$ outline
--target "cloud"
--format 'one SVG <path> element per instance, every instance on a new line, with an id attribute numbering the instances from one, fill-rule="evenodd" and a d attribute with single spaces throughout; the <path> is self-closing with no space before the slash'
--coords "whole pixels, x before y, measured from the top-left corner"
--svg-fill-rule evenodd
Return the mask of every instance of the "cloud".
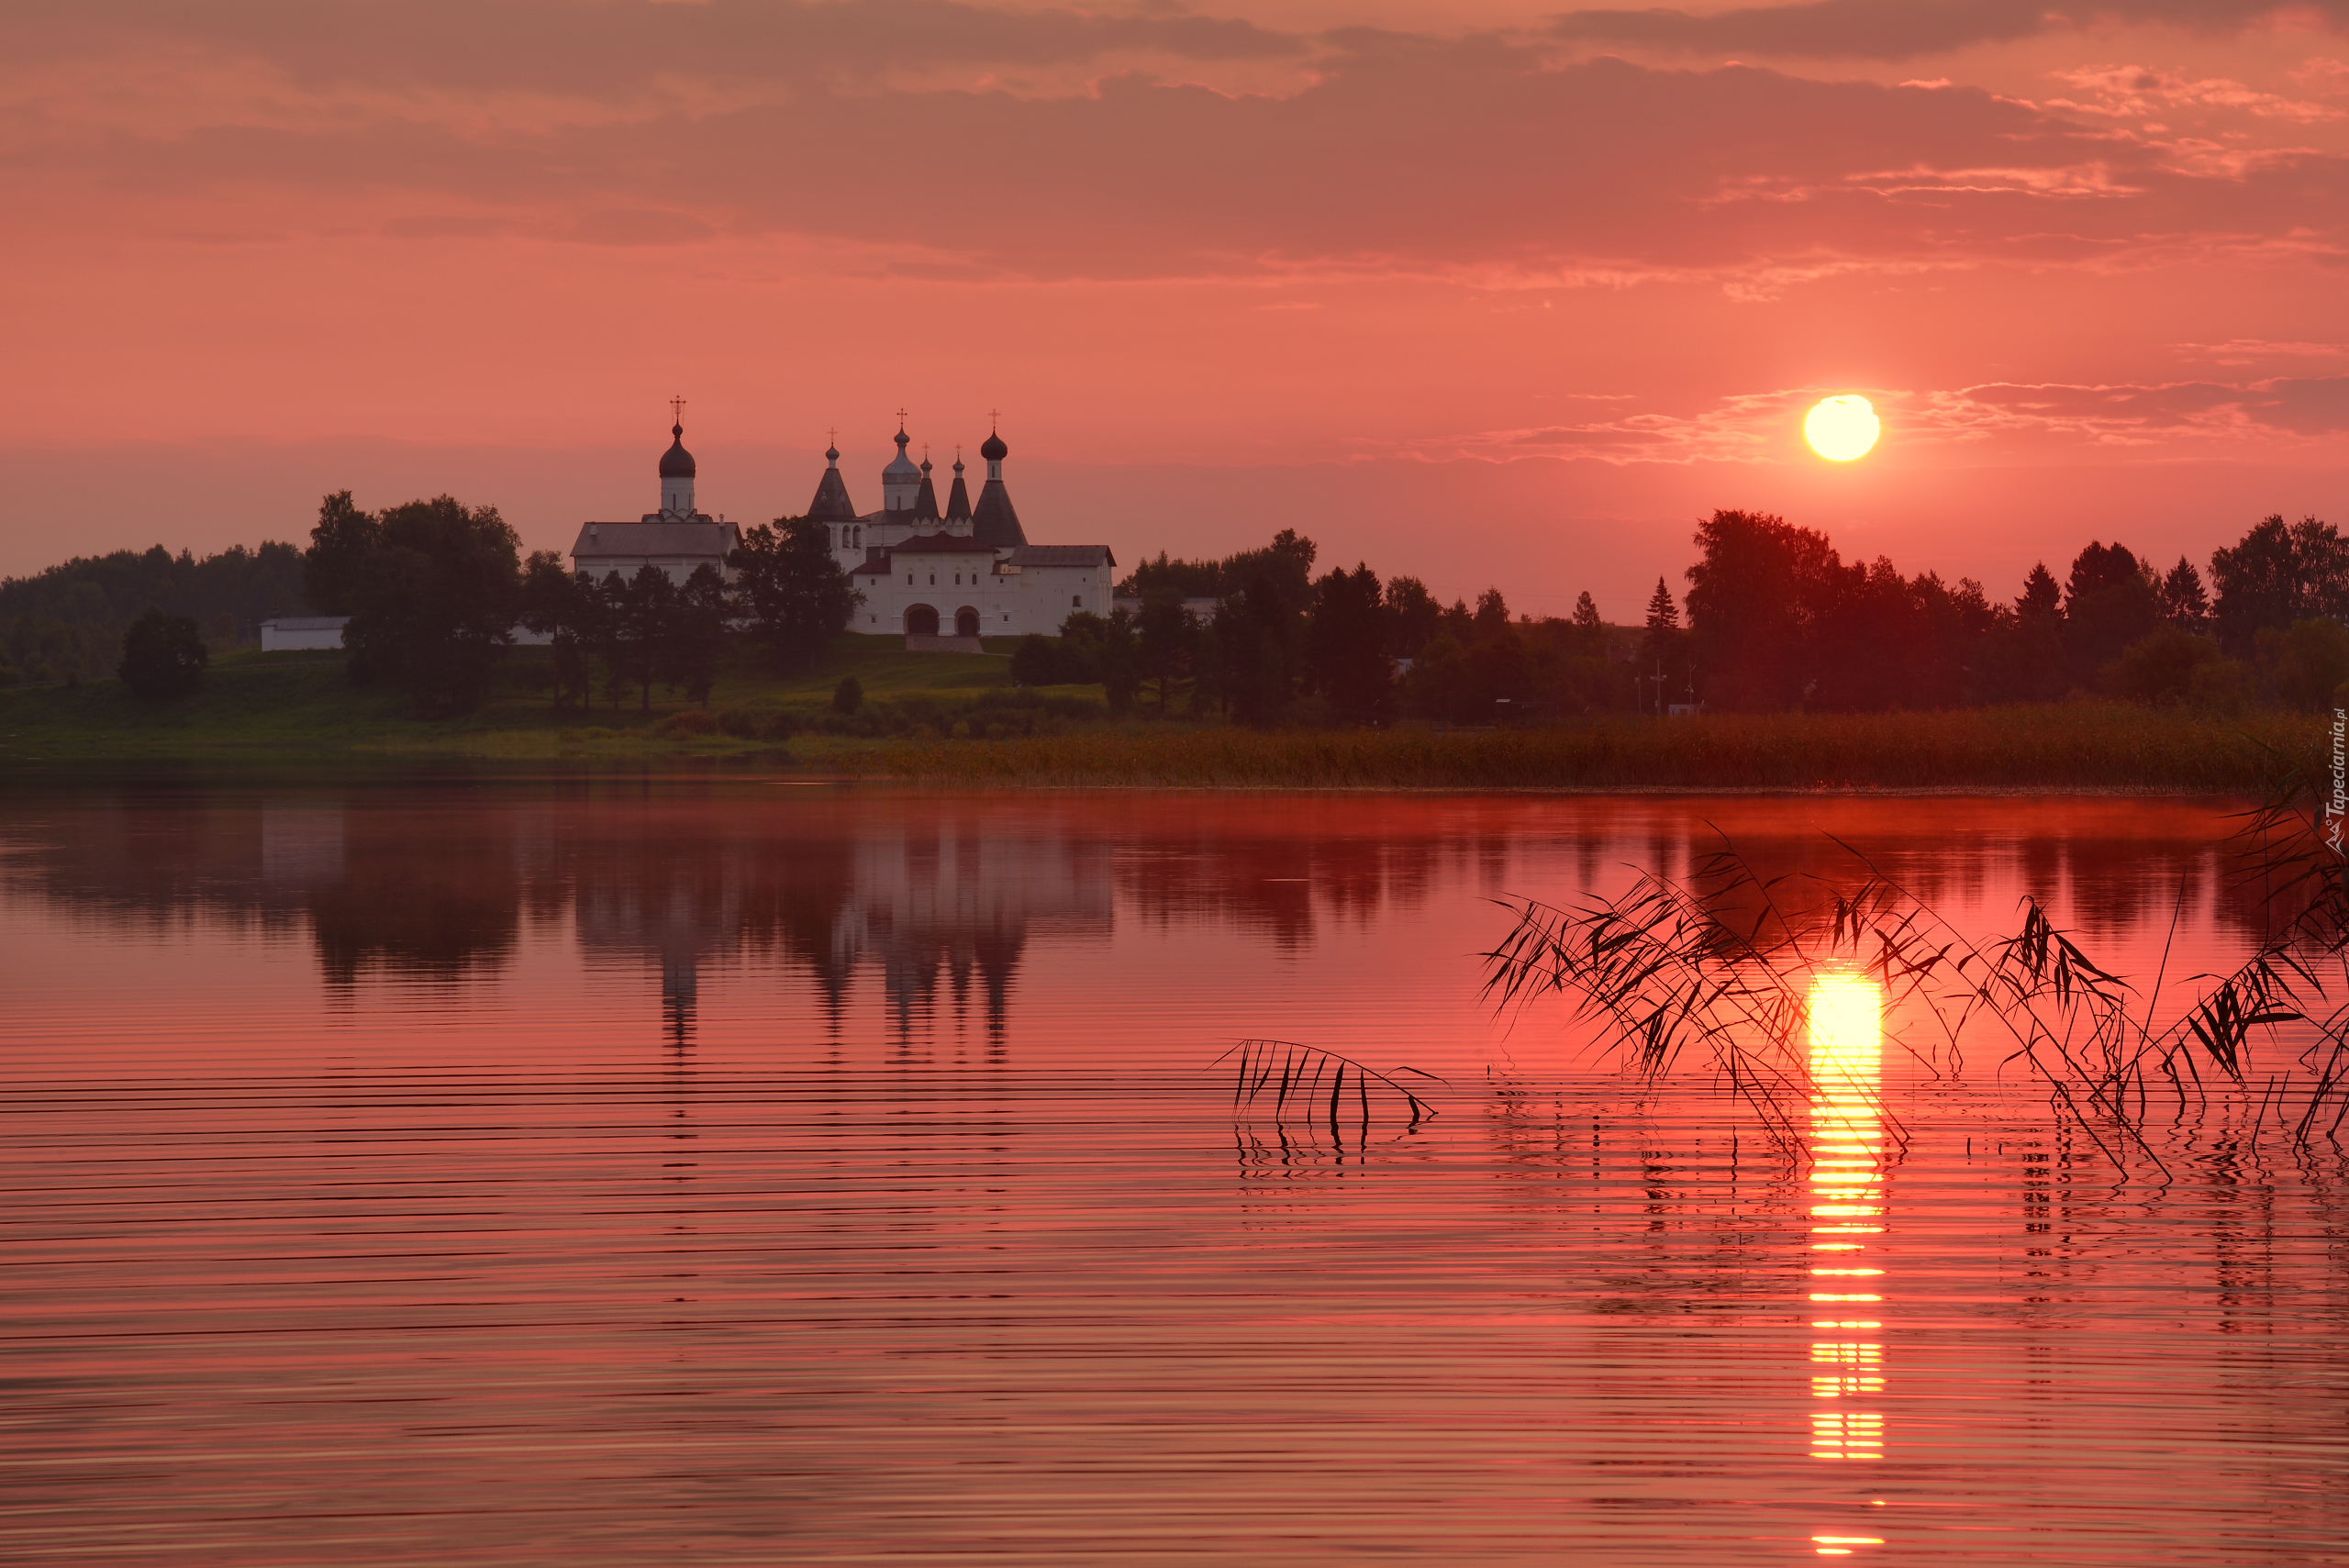
<path id="1" fill-rule="evenodd" d="M 2263 117 L 2309 123 L 2349 117 L 2349 110 L 2257 91 L 2228 78 L 2199 79 L 2135 65 L 2099 65 L 2054 73 L 2056 77 L 2090 95 L 2089 101 L 2051 100 L 2049 106 L 2110 117 L 2143 117 L 2187 109 L 2237 109 Z"/>
<path id="2" fill-rule="evenodd" d="M 1073 93 L 821 82 L 720 103 L 654 104 L 620 119 L 476 114 L 449 91 L 394 106 L 362 94 L 163 127 L 71 96 L 0 117 L 0 179 L 20 209 L 77 214 L 112 204 L 112 223 L 208 235 L 511 233 L 597 244 L 689 246 L 709 237 L 799 244 L 865 274 L 1023 278 L 1434 278 L 1481 288 L 1605 289 L 1693 280 L 1757 299 L 1830 279 L 1997 264 L 2113 268 L 2223 259 L 2349 258 L 2349 159 L 2304 150 L 2147 139 L 1969 88 L 1818 82 L 1751 67 L 1668 72 L 1607 58 L 1561 65 L 1546 50 L 1486 37 L 1443 40 L 1358 29 L 1322 38 L 1309 80 L 1287 92 L 1236 92 L 1120 70 Z M 1056 13 L 1079 35 L 1092 20 Z"/>
<path id="3" fill-rule="evenodd" d="M 1885 420 L 1887 448 L 1958 452 L 1993 445 L 2009 452 L 2038 446 L 2155 450 L 2160 456 L 2210 455 L 2199 442 L 2239 444 L 2246 438 L 2272 447 L 2339 442 L 2349 436 L 2349 376 L 2279 378 L 2240 384 L 2199 381 L 2152 384 L 1985 384 L 1951 390 L 1862 389 Z M 1804 414 L 1820 397 L 1854 387 L 1810 386 L 1732 395 L 1692 414 L 1640 413 L 1579 423 L 1488 431 L 1406 443 L 1397 454 L 1433 461 L 1469 459 L 1503 462 L 1528 457 L 1597 459 L 1612 463 L 1666 462 L 1681 464 L 1779 461 L 1801 451 L 1796 435 Z"/>
<path id="4" fill-rule="evenodd" d="M 2059 9 L 2035 0 L 1812 0 L 1806 5 L 1747 7 L 1698 16 L 1673 9 L 1575 10 L 1555 18 L 1550 31 L 1563 39 L 1709 54 L 1724 52 L 1824 59 L 1900 60 L 1985 43 L 2003 42 L 2107 19 L 2168 23 L 2206 31 L 2236 31 L 2284 16 L 2316 17 L 2331 27 L 2349 26 L 2349 0 L 2118 0 Z"/>
<path id="5" fill-rule="evenodd" d="M 39 8 L 12 22 L 9 75 L 95 55 L 164 53 L 186 65 L 237 61 L 259 61 L 309 90 L 349 84 L 447 92 L 517 90 L 556 95 L 608 95 L 669 79 L 684 83 L 789 83 L 832 78 L 864 79 L 942 65 L 969 69 L 1087 61 L 1116 53 L 1152 52 L 1197 61 L 1290 59 L 1308 52 L 1303 39 L 1242 20 L 1170 14 L 1098 14 L 1065 6 L 1008 11 L 948 0 L 215 0 L 196 8 L 162 0 L 82 0 L 73 6 Z"/>

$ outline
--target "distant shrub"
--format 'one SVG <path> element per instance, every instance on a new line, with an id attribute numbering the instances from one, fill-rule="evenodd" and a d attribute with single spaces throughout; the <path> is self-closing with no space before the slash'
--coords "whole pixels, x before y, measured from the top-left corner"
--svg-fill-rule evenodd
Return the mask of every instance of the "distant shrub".
<path id="1" fill-rule="evenodd" d="M 835 688 L 831 700 L 831 706 L 835 712 L 845 715 L 854 715 L 863 704 L 864 692 L 862 683 L 853 675 L 844 677 Z"/>
<path id="2" fill-rule="evenodd" d="M 679 740 L 715 733 L 718 728 L 718 721 L 707 712 L 699 710 L 687 710 L 668 716 L 655 726 L 653 733 L 663 738 Z"/>
<path id="3" fill-rule="evenodd" d="M 2130 646 L 2100 673 L 2106 690 L 2128 700 L 2144 703 L 2173 703 L 2188 697 L 2199 668 L 2220 662 L 2223 656 L 2216 639 L 2194 636 L 2175 626 L 2165 626 Z"/>
<path id="4" fill-rule="evenodd" d="M 2208 714 L 2231 717 L 2242 715 L 2251 705 L 2254 691 L 2251 669 L 2237 660 L 2222 659 L 2195 667 L 2187 695 L 2188 705 Z"/>
<path id="5" fill-rule="evenodd" d="M 122 659 L 117 673 L 133 693 L 143 700 L 161 701 L 184 697 L 198 689 L 209 657 L 193 617 L 169 615 L 151 606 L 133 620 L 124 635 Z"/>
<path id="6" fill-rule="evenodd" d="M 724 709 L 716 716 L 716 725 L 719 732 L 732 738 L 748 740 L 759 738 L 763 731 L 764 719 L 763 716 L 751 710 L 737 706 Z"/>
<path id="7" fill-rule="evenodd" d="M 2301 619 L 2281 633 L 2261 630 L 2256 639 L 2263 663 L 2266 665 L 2277 696 L 2286 706 L 2303 711 L 2316 711 L 2328 706 L 2334 689 L 2349 679 L 2349 628 L 2326 617 Z"/>

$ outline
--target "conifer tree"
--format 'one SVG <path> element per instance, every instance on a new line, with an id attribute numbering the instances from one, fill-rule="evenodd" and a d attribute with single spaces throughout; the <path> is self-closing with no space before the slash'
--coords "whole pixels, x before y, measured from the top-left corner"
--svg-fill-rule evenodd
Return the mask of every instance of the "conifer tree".
<path id="1" fill-rule="evenodd" d="M 2176 564 L 2162 581 L 2156 594 L 2161 618 L 2192 634 L 2200 634 L 2208 628 L 2210 606 L 2199 573 L 2191 562 L 2182 553 Z"/>
<path id="2" fill-rule="evenodd" d="M 2035 563 L 2026 579 L 2023 592 L 2015 602 L 2017 613 L 2026 618 L 2053 617 L 2057 613 L 2060 601 L 2060 589 L 2042 561 Z"/>
<path id="3" fill-rule="evenodd" d="M 1645 626 L 1651 634 L 1662 631 L 1676 631 L 1679 627 L 1677 608 L 1663 577 L 1659 576 L 1655 590 L 1647 606 Z"/>
<path id="4" fill-rule="evenodd" d="M 1574 649 L 1581 657 L 1603 659 L 1606 650 L 1606 628 L 1591 595 L 1586 590 L 1580 593 L 1570 620 Z"/>

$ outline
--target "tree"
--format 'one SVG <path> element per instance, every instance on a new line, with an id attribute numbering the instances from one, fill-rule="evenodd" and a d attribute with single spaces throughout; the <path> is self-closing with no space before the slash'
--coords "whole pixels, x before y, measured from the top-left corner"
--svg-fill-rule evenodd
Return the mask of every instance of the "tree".
<path id="1" fill-rule="evenodd" d="M 1039 634 L 1023 636 L 1012 656 L 1009 672 L 1016 685 L 1030 687 L 1061 684 L 1061 656 L 1052 640 Z"/>
<path id="2" fill-rule="evenodd" d="M 302 565 L 302 595 L 314 612 L 328 616 L 356 614 L 383 541 L 383 526 L 375 517 L 355 506 L 349 489 L 324 496 Z"/>
<path id="3" fill-rule="evenodd" d="M 1388 579 L 1384 593 L 1384 606 L 1387 625 L 1387 651 L 1396 658 L 1415 658 L 1440 632 L 1442 609 L 1420 580 L 1408 575 Z"/>
<path id="4" fill-rule="evenodd" d="M 124 635 L 118 675 L 137 697 L 149 701 L 163 701 L 184 697 L 197 690 L 209 657 L 193 617 L 166 615 L 160 607 L 150 606 L 132 621 Z"/>
<path id="5" fill-rule="evenodd" d="M 1492 639 L 1509 628 L 1510 618 L 1504 596 L 1497 587 L 1489 587 L 1478 596 L 1472 618 L 1473 636 L 1479 641 Z"/>
<path id="6" fill-rule="evenodd" d="M 1061 625 L 1060 679 L 1068 684 L 1101 684 L 1111 709 L 1121 714 L 1130 709 L 1141 683 L 1139 655 L 1134 634 L 1135 621 L 1129 611 L 1118 608 L 1108 618 L 1086 612 L 1072 612 Z"/>
<path id="7" fill-rule="evenodd" d="M 847 675 L 837 684 L 830 701 L 830 706 L 834 711 L 844 716 L 853 716 L 861 707 L 864 694 L 861 681 L 853 675 Z"/>
<path id="8" fill-rule="evenodd" d="M 2175 625 L 2165 623 L 2145 638 L 2132 645 L 2100 673 L 2105 689 L 2127 700 L 2149 704 L 2182 702 L 2193 689 L 2195 677 L 2199 669 L 2221 662 L 2222 654 L 2215 639 L 2194 635 Z"/>
<path id="9" fill-rule="evenodd" d="M 1571 619 L 1573 651 L 1575 656 L 1592 659 L 1604 659 L 1607 650 L 1606 628 L 1591 595 L 1586 590 L 1579 594 Z"/>
<path id="10" fill-rule="evenodd" d="M 826 524 L 801 518 L 778 518 L 774 525 L 758 525 L 744 535 L 741 546 L 728 556 L 728 564 L 735 573 L 734 595 L 754 635 L 768 645 L 781 664 L 814 671 L 830 639 L 845 630 L 863 597 L 832 557 Z"/>
<path id="11" fill-rule="evenodd" d="M 724 650 L 729 601 L 728 586 L 717 567 L 706 562 L 697 566 L 675 593 L 663 672 L 696 708 L 707 706 Z"/>
<path id="12" fill-rule="evenodd" d="M 2209 603 L 2200 576 L 2189 560 L 2181 553 L 2178 562 L 2162 581 L 2156 592 L 2156 610 L 2162 621 L 2190 635 L 2199 635 L 2207 629 L 2210 621 Z"/>
<path id="13" fill-rule="evenodd" d="M 2061 590 L 2043 562 L 2036 562 L 2026 578 L 2023 591 L 2015 602 L 2015 613 L 2025 617 L 2054 617 L 2059 614 Z"/>
<path id="14" fill-rule="evenodd" d="M 1123 715 L 1131 711 L 1141 684 L 1141 667 L 1133 616 L 1125 608 L 1116 608 L 1105 621 L 1102 639 L 1095 653 L 1095 666 L 1111 712 Z"/>
<path id="15" fill-rule="evenodd" d="M 1790 525 L 1776 515 L 1718 510 L 1697 528 L 1699 561 L 1687 570 L 1690 650 L 1697 663 L 1708 672 L 1708 703 L 1731 709 L 1765 710 L 1794 706 L 1817 690 L 1820 628 L 1840 591 L 1844 573 L 1834 548 L 1822 534 Z"/>
<path id="16" fill-rule="evenodd" d="M 1219 679 L 1224 698 L 1233 715 L 1244 723 L 1260 726 L 1276 723 L 1286 716 L 1295 697 L 1299 673 L 1299 616 L 1291 606 L 1284 585 L 1272 569 L 1260 566 L 1240 595 L 1224 599 L 1215 617 L 1214 631 L 1219 653 Z"/>
<path id="17" fill-rule="evenodd" d="M 1647 606 L 1637 673 L 1641 679 L 1658 683 L 1652 697 L 1659 712 L 1664 705 L 1664 693 L 1672 677 L 1679 673 L 1683 660 L 1682 637 L 1677 608 L 1661 575 Z"/>
<path id="18" fill-rule="evenodd" d="M 475 705 L 495 659 L 511 639 L 520 594 L 519 541 L 494 507 L 469 508 L 447 495 L 391 508 L 373 519 L 349 506 L 347 495 L 328 497 L 305 564 L 306 593 L 313 583 L 335 610 L 351 617 L 342 635 L 353 684 L 390 683 L 404 685 L 425 712 L 461 712 Z"/>
<path id="19" fill-rule="evenodd" d="M 2266 665 L 2278 697 L 2288 706 L 2304 712 L 2320 712 L 2334 706 L 2337 690 L 2349 679 L 2349 628 L 2334 618 L 2321 616 L 2303 618 L 2280 633 L 2266 628 L 2258 640 L 2262 662 Z"/>
<path id="20" fill-rule="evenodd" d="M 1138 622 L 1137 661 L 1141 678 L 1156 683 L 1159 712 L 1167 712 L 1173 684 L 1189 671 L 1196 642 L 1196 626 L 1179 596 L 1161 590 L 1146 600 Z"/>
<path id="21" fill-rule="evenodd" d="M 534 551 L 525 564 L 519 599 L 518 625 L 548 638 L 554 669 L 554 706 L 560 708 L 575 702 L 584 706 L 589 699 L 589 656 L 597 641 L 598 598 L 586 580 L 566 571 L 555 550 Z"/>
<path id="22" fill-rule="evenodd" d="M 2213 617 L 2221 644 L 2239 658 L 2251 649 L 2260 629 L 2279 630 L 2313 617 L 2349 617 L 2349 542 L 2340 539 L 2332 527 L 2310 516 L 2288 527 L 2280 514 L 2268 517 L 2247 532 L 2235 546 L 2216 550 L 2211 556 Z"/>
<path id="23" fill-rule="evenodd" d="M 663 569 L 647 562 L 626 581 L 615 571 L 607 574 L 599 593 L 603 602 L 601 654 L 607 668 L 607 689 L 617 707 L 619 691 L 631 684 L 640 693 L 640 711 L 650 712 L 651 689 L 666 667 L 678 611 L 678 588 Z"/>
<path id="24" fill-rule="evenodd" d="M 1337 569 L 1319 580 L 1305 649 L 1306 672 L 1312 685 L 1346 720 L 1373 723 L 1389 716 L 1393 704 L 1394 667 L 1385 647 L 1386 632 L 1380 582 L 1368 566 L 1360 562 L 1353 573 Z"/>
<path id="25" fill-rule="evenodd" d="M 2067 643 L 2078 672 L 2085 676 L 2118 656 L 2121 650 L 2151 634 L 2159 619 L 2155 585 L 2132 551 L 2117 541 L 2109 547 L 2092 540 L 2075 559 L 2066 583 L 2064 610 Z"/>

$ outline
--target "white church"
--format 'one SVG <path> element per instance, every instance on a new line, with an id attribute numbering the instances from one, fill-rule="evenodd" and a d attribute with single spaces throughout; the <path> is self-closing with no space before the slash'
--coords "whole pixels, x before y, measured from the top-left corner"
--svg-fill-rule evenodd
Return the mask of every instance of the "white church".
<path id="1" fill-rule="evenodd" d="M 849 629 L 873 635 L 905 635 L 910 649 L 978 651 L 981 636 L 1055 635 L 1072 613 L 1109 614 L 1117 562 L 1106 545 L 1030 545 L 1002 477 L 1007 444 L 993 431 L 980 449 L 987 473 L 975 508 L 970 501 L 959 456 L 946 507 L 939 506 L 928 461 L 911 462 L 901 414 L 895 458 L 882 470 L 883 506 L 861 515 L 851 501 L 836 446 L 826 450 L 827 466 L 805 515 L 826 528 L 834 557 L 863 596 Z M 584 523 L 571 552 L 574 569 L 600 581 L 611 571 L 629 577 L 645 563 L 659 566 L 681 584 L 699 563 L 718 564 L 741 541 L 740 526 L 695 509 L 696 462 L 683 445 L 681 421 L 660 463 L 661 507 L 633 522 Z"/>

